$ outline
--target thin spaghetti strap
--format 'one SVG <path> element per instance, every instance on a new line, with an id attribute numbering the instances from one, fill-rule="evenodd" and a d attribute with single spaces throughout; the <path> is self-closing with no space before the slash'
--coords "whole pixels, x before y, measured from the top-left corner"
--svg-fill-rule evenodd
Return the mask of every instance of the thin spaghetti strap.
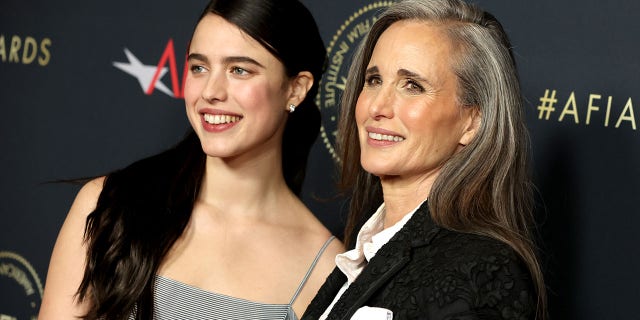
<path id="1" fill-rule="evenodd" d="M 301 291 L 307 281 L 309 277 L 316 265 L 319 259 L 328 246 L 335 238 L 335 236 L 331 236 L 324 244 L 320 250 L 317 254 L 310 267 L 307 271 L 304 277 L 295 292 L 288 305 L 292 305 Z"/>

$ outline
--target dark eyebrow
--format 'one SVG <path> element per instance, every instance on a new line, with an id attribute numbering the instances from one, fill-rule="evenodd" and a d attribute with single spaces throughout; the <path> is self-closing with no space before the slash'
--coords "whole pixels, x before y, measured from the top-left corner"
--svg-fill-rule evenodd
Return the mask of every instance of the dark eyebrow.
<path id="1" fill-rule="evenodd" d="M 404 69 L 399 69 L 397 73 L 399 76 L 406 77 L 421 79 L 424 79 L 420 75 L 414 72 Z"/>
<path id="2" fill-rule="evenodd" d="M 203 61 L 203 62 L 208 63 L 208 58 L 204 55 L 196 53 L 190 53 L 187 58 L 188 61 L 194 60 L 198 60 Z"/>
<path id="3" fill-rule="evenodd" d="M 406 69 L 399 69 L 397 73 L 399 76 L 408 78 L 412 78 L 416 80 L 425 82 L 429 84 L 429 85 L 433 85 L 431 81 L 416 73 Z"/>
<path id="4" fill-rule="evenodd" d="M 249 57 L 243 56 L 231 56 L 223 58 L 223 64 L 244 63 L 249 63 L 255 65 L 259 67 L 264 68 L 264 66 L 255 60 Z M 195 60 L 199 60 L 209 64 L 208 58 L 205 55 L 196 53 L 189 54 L 187 59 L 188 61 Z"/>
<path id="5" fill-rule="evenodd" d="M 373 67 L 368 68 L 365 72 L 366 75 L 379 73 L 379 70 L 377 66 L 373 66 Z"/>
<path id="6" fill-rule="evenodd" d="M 243 56 L 229 56 L 231 57 L 226 57 L 223 59 L 223 63 L 225 64 L 240 63 L 246 63 L 253 64 L 259 67 L 264 68 L 264 66 L 255 60 L 249 57 Z"/>
<path id="7" fill-rule="evenodd" d="M 427 81 L 425 78 L 416 73 L 406 69 L 399 69 L 397 72 L 398 75 L 402 77 L 417 78 L 415 79 Z M 365 74 L 374 74 L 379 73 L 379 70 L 377 66 L 372 66 L 365 71 Z"/>

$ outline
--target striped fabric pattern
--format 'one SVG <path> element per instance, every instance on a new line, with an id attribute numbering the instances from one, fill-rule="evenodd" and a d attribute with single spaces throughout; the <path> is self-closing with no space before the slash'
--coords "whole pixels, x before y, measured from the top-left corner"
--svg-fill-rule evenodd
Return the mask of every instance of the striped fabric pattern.
<path id="1" fill-rule="evenodd" d="M 265 304 L 237 298 L 202 290 L 198 288 L 173 280 L 156 275 L 155 288 L 155 302 L 154 319 L 161 320 L 186 319 L 217 319 L 240 320 L 252 319 L 261 320 L 273 320 L 277 319 L 288 320 L 298 320 L 289 304 Z"/>
<path id="2" fill-rule="evenodd" d="M 335 237 L 331 236 L 325 243 L 316 256 L 288 304 L 270 304 L 255 302 L 207 291 L 175 280 L 156 275 L 154 283 L 154 320 L 185 320 L 189 319 L 210 320 L 299 320 L 294 312 L 292 306 L 322 254 L 328 245 Z M 135 320 L 135 311 L 129 316 L 129 320 Z"/>

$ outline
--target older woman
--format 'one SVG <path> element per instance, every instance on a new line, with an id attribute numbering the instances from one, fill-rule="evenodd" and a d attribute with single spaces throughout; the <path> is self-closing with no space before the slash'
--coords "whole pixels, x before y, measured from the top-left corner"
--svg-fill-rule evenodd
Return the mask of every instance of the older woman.
<path id="1" fill-rule="evenodd" d="M 353 249 L 336 257 L 337 267 L 320 290 L 303 319 L 543 319 L 545 315 L 545 288 L 530 235 L 532 219 L 531 188 L 527 170 L 528 138 L 517 74 L 508 39 L 501 25 L 492 15 L 458 0 L 406 0 L 392 5 L 375 23 L 355 57 L 344 94 L 340 127 L 343 185 L 351 189 L 352 197 L 346 237 Z"/>

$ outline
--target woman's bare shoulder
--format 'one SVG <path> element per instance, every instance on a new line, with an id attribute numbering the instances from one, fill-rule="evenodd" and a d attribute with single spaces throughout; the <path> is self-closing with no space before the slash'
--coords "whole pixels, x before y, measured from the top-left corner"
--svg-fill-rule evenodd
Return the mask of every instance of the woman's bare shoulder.
<path id="1" fill-rule="evenodd" d="M 70 213 L 72 212 L 75 206 L 86 215 L 88 215 L 94 209 L 103 187 L 106 177 L 102 176 L 93 179 L 84 184 L 77 194 Z M 88 210 L 81 210 L 84 209 L 91 209 L 86 212 Z"/>
<path id="2" fill-rule="evenodd" d="M 84 271 L 86 252 L 84 237 L 84 231 L 87 217 L 95 208 L 105 180 L 104 176 L 88 181 L 78 192 L 59 233 L 52 254 L 47 275 L 43 299 L 40 311 L 40 318 L 55 319 L 67 319 L 80 316 L 87 311 L 87 302 L 79 302 L 76 296 Z"/>

